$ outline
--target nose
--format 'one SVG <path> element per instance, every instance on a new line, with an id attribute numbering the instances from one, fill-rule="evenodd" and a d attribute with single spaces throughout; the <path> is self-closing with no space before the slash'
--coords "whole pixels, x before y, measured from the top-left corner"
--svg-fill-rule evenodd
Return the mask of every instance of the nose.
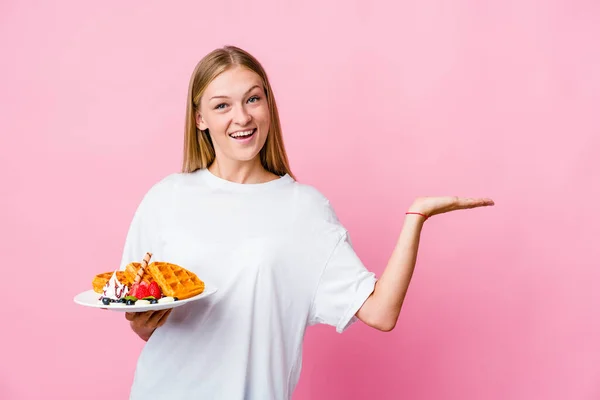
<path id="1" fill-rule="evenodd" d="M 245 126 L 246 125 L 251 121 L 252 117 L 245 108 L 246 107 L 240 106 L 242 107 L 237 107 L 234 116 L 234 122 L 239 125 L 241 126 Z"/>

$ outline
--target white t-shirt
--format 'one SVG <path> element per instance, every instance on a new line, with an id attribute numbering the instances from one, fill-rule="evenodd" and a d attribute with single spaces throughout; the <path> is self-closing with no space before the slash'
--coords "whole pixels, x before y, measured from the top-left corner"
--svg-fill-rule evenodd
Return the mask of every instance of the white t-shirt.
<path id="1" fill-rule="evenodd" d="M 366 269 L 353 250 L 347 232 L 338 220 L 328 200 L 313 187 L 297 182 L 288 175 L 267 183 L 255 184 L 239 184 L 222 179 L 203 169 L 192 173 L 176 173 L 168 176 L 153 186 L 143 198 L 134 216 L 126 240 L 121 269 L 129 262 L 140 262 L 146 252 L 153 252 L 152 261 L 164 261 L 174 263 L 193 271 L 199 278 L 218 288 L 217 293 L 206 298 L 174 309 L 165 324 L 154 332 L 140 354 L 130 395 L 132 400 L 164 399 L 258 400 L 273 399 L 290 399 L 300 376 L 303 337 L 307 326 L 319 323 L 331 325 L 341 333 L 357 320 L 355 314 L 373 290 L 376 280 L 375 274 Z"/>

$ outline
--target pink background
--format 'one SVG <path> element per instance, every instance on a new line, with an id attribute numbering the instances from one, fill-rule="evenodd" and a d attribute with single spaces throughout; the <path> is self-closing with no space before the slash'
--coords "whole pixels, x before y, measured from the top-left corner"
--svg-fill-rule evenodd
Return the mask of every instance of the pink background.
<path id="1" fill-rule="evenodd" d="M 419 195 L 491 196 L 498 204 L 493 208 L 452 213 L 430 219 L 424 229 L 417 269 L 397 328 L 387 335 L 358 324 L 341 336 L 325 325 L 311 329 L 306 339 L 304 366 L 295 400 L 316 399 L 548 399 L 600 399 L 599 226 L 600 3 L 593 1 L 357 1 L 159 2 L 12 2 L 0 3 L 0 87 L 1 255 L 3 272 L 0 389 L 1 399 L 126 399 L 141 341 L 131 333 L 122 314 L 83 308 L 72 303 L 73 295 L 89 288 L 94 274 L 116 268 L 134 208 L 151 184 L 180 167 L 185 98 L 189 76 L 197 60 L 215 47 L 234 43 L 254 53 L 268 69 L 279 105 L 287 147 L 295 174 L 328 195 L 351 233 L 359 255 L 374 272 L 381 273 L 399 233 L 407 206 Z"/>

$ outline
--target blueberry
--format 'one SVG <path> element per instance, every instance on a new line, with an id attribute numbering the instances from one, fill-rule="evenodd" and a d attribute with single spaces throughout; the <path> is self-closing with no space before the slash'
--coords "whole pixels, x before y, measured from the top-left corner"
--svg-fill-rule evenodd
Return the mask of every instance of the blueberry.
<path id="1" fill-rule="evenodd" d="M 158 300 L 156 299 L 151 299 L 150 302 L 150 304 L 157 304 L 158 302 Z"/>
<path id="2" fill-rule="evenodd" d="M 174 301 L 178 301 L 179 300 L 178 297 L 174 297 Z"/>
<path id="3" fill-rule="evenodd" d="M 123 298 L 120 299 L 116 302 L 121 303 L 126 303 L 126 300 Z"/>
<path id="4" fill-rule="evenodd" d="M 126 305 L 134 305 L 135 303 L 135 301 L 131 300 L 127 300 Z"/>
<path id="5" fill-rule="evenodd" d="M 106 297 L 102 298 L 102 303 L 105 305 L 109 305 L 110 303 L 110 299 Z"/>

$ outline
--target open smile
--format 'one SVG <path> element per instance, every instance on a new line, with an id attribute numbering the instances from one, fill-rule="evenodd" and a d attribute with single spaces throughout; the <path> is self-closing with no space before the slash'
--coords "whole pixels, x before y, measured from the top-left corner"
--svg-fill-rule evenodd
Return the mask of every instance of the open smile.
<path id="1" fill-rule="evenodd" d="M 238 141 L 248 141 L 253 138 L 255 134 L 257 129 L 255 128 L 253 129 L 252 129 L 241 131 L 234 132 L 229 134 L 230 137 Z"/>

